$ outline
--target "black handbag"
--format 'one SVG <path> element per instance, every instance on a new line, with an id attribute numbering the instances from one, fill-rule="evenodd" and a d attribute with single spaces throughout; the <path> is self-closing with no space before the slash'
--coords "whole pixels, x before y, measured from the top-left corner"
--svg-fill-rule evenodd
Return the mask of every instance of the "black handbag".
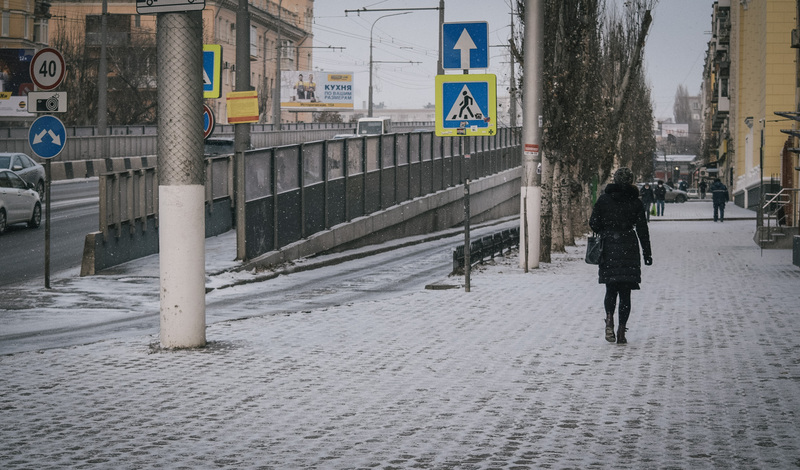
<path id="1" fill-rule="evenodd" d="M 587 249 L 585 259 L 585 263 L 596 265 L 600 264 L 602 258 L 603 244 L 601 235 L 595 233 L 587 238 Z"/>

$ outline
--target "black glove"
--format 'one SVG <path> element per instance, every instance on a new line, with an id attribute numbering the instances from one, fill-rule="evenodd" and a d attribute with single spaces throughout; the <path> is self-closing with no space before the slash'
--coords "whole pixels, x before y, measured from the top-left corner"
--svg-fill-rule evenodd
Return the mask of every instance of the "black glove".
<path id="1" fill-rule="evenodd" d="M 644 264 L 647 266 L 649 266 L 653 264 L 653 260 L 651 256 L 645 256 L 644 259 Z"/>

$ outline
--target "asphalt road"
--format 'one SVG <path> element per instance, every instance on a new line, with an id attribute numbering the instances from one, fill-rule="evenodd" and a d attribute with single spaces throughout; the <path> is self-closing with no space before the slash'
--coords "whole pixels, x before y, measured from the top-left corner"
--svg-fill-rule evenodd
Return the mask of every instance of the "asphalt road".
<path id="1" fill-rule="evenodd" d="M 6 332 L 0 332 L 0 355 L 35 350 L 74 346 L 104 340 L 159 334 L 159 283 L 157 254 L 119 268 L 116 272 L 85 278 L 70 277 L 59 279 L 51 289 L 32 293 L 26 284 L 0 290 L 0 303 L 8 309 L 0 319 L 6 322 Z M 256 282 L 233 283 L 210 291 L 206 297 L 206 324 L 258 316 L 287 315 L 334 307 L 364 300 L 380 301 L 398 294 L 423 290 L 427 284 L 443 281 L 452 269 L 452 253 L 456 246 L 463 243 L 463 233 L 414 244 L 379 253 L 366 252 L 362 258 L 350 259 L 349 253 L 340 254 L 349 261 L 339 262 L 333 259 L 313 269 L 289 272 Z M 477 227 L 472 231 L 475 238 L 513 227 L 518 222 L 512 221 L 501 224 Z M 219 276 L 228 280 L 228 274 L 221 272 Z"/>
<path id="2" fill-rule="evenodd" d="M 98 200 L 99 188 L 97 179 L 83 179 L 53 183 L 51 187 L 51 217 L 50 268 L 51 276 L 56 272 L 80 267 L 85 237 L 89 232 L 96 231 L 98 226 Z M 24 224 L 10 226 L 5 234 L 0 235 L 0 254 L 2 258 L 0 265 L 0 286 L 6 286 L 21 282 L 40 279 L 44 287 L 45 259 L 45 221 L 46 213 L 43 209 L 42 225 L 36 229 L 30 229 Z"/>

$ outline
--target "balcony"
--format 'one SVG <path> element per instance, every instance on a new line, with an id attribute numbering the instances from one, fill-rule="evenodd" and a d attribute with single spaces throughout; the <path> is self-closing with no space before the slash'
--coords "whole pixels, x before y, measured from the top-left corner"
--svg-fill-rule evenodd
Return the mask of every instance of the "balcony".
<path id="1" fill-rule="evenodd" d="M 730 99 L 727 97 L 718 97 L 717 101 L 712 110 L 712 131 L 718 132 L 723 124 L 727 118 L 729 114 L 730 108 Z"/>

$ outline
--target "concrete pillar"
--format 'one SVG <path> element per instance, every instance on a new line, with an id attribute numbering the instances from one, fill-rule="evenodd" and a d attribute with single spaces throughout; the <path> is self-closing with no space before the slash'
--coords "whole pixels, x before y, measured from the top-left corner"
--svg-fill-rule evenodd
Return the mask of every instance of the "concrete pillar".
<path id="1" fill-rule="evenodd" d="M 158 75 L 158 159 L 160 271 L 160 340 L 162 347 L 171 348 L 199 347 L 205 345 L 205 229 L 203 140 L 202 11 L 158 14 L 157 25 Z"/>

